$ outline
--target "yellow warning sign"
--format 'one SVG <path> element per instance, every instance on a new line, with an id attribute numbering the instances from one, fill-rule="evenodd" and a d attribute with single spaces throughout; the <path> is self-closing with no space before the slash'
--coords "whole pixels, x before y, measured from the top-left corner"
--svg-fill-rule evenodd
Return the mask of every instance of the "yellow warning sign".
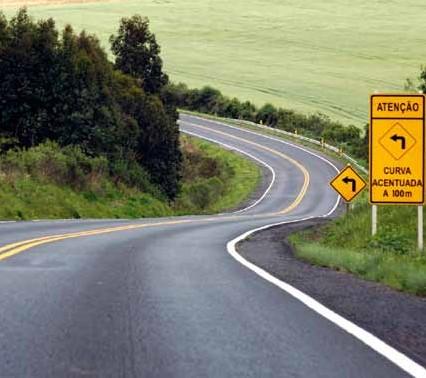
<path id="1" fill-rule="evenodd" d="M 365 189 L 366 183 L 362 177 L 349 165 L 341 171 L 330 183 L 330 184 L 341 196 L 346 202 L 350 202 L 360 193 Z"/>
<path id="2" fill-rule="evenodd" d="M 419 95 L 371 95 L 370 124 L 370 203 L 375 204 L 424 204 L 424 178 L 425 143 L 424 139 L 425 117 L 425 96 Z"/>

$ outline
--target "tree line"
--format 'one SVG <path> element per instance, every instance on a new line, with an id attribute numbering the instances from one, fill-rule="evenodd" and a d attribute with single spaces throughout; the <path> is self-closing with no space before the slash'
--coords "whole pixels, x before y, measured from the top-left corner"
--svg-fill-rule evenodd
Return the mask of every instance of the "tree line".
<path id="1" fill-rule="evenodd" d="M 323 114 L 304 115 L 295 111 L 276 107 L 268 103 L 261 107 L 257 107 L 249 101 L 243 101 L 225 96 L 218 90 L 209 86 L 199 89 L 190 89 L 183 83 L 178 84 L 170 84 L 163 89 L 164 96 L 170 103 L 174 103 L 179 108 L 225 117 L 250 121 L 291 132 L 297 132 L 307 137 L 318 139 L 323 138 L 327 143 L 335 145 L 341 148 L 347 153 L 359 159 L 368 161 L 368 124 L 365 128 L 365 133 L 354 125 L 346 126 L 338 122 L 333 121 Z"/>
<path id="2" fill-rule="evenodd" d="M 115 64 L 109 61 L 106 53 L 95 36 L 84 32 L 76 34 L 70 25 L 59 32 L 53 19 L 34 21 L 24 8 L 9 20 L 0 12 L 0 152 L 4 153 L 11 149 L 33 147 L 50 140 L 62 146 L 76 146 L 90 157 L 102 156 L 107 159 L 111 174 L 134 186 L 145 183 L 147 174 L 167 198 L 174 199 L 179 191 L 180 171 L 182 158 L 179 146 L 179 134 L 176 108 L 163 97 L 162 92 L 169 79 L 163 71 L 159 45 L 150 30 L 148 20 L 138 15 L 122 19 L 117 34 L 110 37 L 111 49 L 115 57 Z"/>

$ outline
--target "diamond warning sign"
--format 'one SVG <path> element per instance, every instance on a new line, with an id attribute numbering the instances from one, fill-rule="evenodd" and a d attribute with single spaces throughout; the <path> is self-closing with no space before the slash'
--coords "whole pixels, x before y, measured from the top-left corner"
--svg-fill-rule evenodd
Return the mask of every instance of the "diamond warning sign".
<path id="1" fill-rule="evenodd" d="M 392 126 L 386 134 L 381 138 L 379 142 L 390 155 L 396 160 L 400 159 L 413 148 L 416 143 L 416 141 L 412 135 L 398 122 Z"/>
<path id="2" fill-rule="evenodd" d="M 365 189 L 366 183 L 360 175 L 349 165 L 348 165 L 329 183 L 341 196 L 346 202 L 350 202 L 360 193 Z"/>
<path id="3" fill-rule="evenodd" d="M 374 204 L 424 204 L 424 158 L 425 144 L 424 140 L 425 99 L 424 95 L 372 95 L 371 100 L 370 139 L 370 202 Z"/>

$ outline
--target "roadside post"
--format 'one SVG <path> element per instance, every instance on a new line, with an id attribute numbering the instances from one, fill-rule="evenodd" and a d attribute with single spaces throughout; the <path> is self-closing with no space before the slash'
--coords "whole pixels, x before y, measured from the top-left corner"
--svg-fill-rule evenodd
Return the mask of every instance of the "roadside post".
<path id="1" fill-rule="evenodd" d="M 369 132 L 370 174 L 370 202 L 372 206 L 372 234 L 375 235 L 377 231 L 377 205 L 418 205 L 418 249 L 423 251 L 423 205 L 425 201 L 424 194 L 425 168 L 425 98 L 423 94 L 402 95 L 392 94 L 373 94 L 370 99 L 370 128 Z"/>
<path id="2" fill-rule="evenodd" d="M 331 187 L 339 194 L 346 203 L 346 212 L 349 213 L 350 209 L 350 204 L 355 198 L 358 195 L 365 189 L 367 184 L 361 176 L 354 170 L 349 163 L 344 169 L 340 171 L 338 175 L 330 182 Z"/>

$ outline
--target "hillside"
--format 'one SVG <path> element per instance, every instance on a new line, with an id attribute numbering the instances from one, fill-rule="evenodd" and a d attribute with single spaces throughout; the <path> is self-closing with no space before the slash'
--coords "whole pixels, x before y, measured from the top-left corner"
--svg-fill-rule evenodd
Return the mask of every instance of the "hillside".
<path id="1" fill-rule="evenodd" d="M 138 13 L 148 16 L 161 46 L 166 70 L 174 82 L 182 81 L 192 87 L 201 87 L 209 84 L 221 90 L 227 95 L 254 101 L 258 106 L 268 101 L 278 106 L 310 113 L 322 111 L 339 121 L 363 126 L 368 116 L 368 95 L 375 90 L 402 90 L 406 77 L 416 78 L 420 67 L 424 60 L 423 49 L 426 39 L 423 29 L 424 19 L 424 1 L 410 0 L 403 2 L 391 2 L 358 0 L 352 1 L 331 0 L 326 2 L 311 1 L 298 3 L 269 0 L 266 6 L 264 1 L 204 1 L 186 0 L 180 1 L 130 0 L 125 2 L 97 3 L 33 7 L 30 12 L 38 17 L 54 17 L 61 26 L 69 22 L 78 29 L 84 28 L 97 33 L 106 48 L 109 35 L 113 33 L 120 17 Z M 13 7 L 4 10 L 9 16 L 15 11 Z"/>

